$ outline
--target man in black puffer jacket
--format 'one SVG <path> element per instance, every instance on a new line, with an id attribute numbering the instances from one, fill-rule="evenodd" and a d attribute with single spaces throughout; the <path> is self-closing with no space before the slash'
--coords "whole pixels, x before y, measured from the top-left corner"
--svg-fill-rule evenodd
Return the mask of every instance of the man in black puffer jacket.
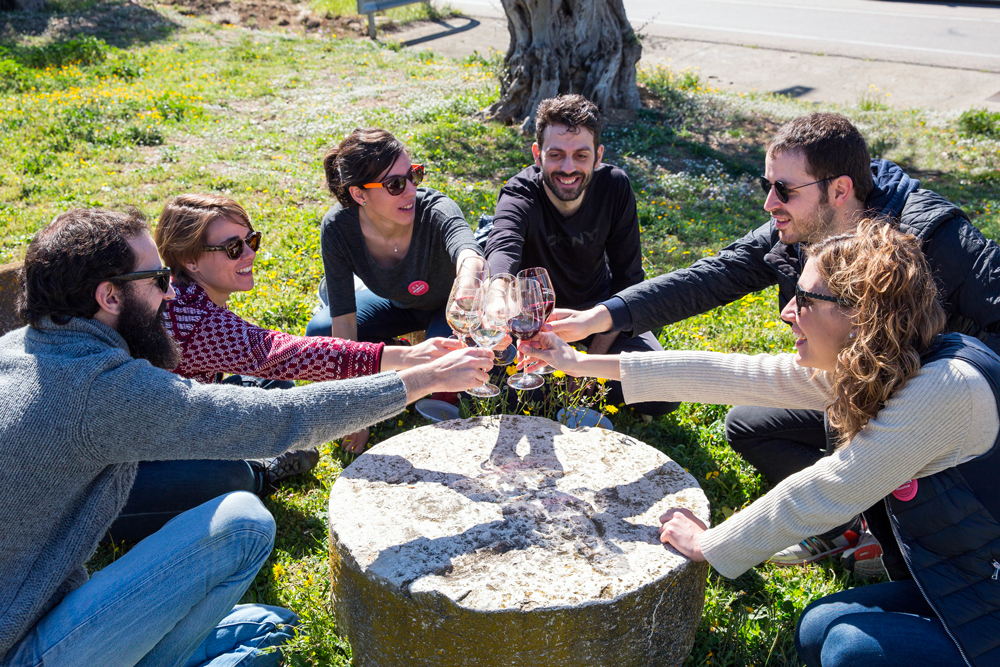
<path id="1" fill-rule="evenodd" d="M 767 146 L 764 176 L 760 183 L 766 194 L 764 208 L 772 219 L 713 256 L 700 259 L 690 266 L 634 285 L 592 308 L 581 312 L 557 309 L 549 323 L 553 331 L 569 342 L 596 333 L 623 331 L 635 335 L 688 318 L 778 284 L 780 309 L 793 297 L 802 266 L 800 246 L 853 230 L 861 217 L 876 216 L 919 238 L 940 288 L 950 330 L 975 337 L 1000 354 L 1000 247 L 977 230 L 959 208 L 934 192 L 924 189 L 892 162 L 871 158 L 861 133 L 843 115 L 815 113 L 785 123 Z M 812 464 L 825 454 L 828 442 L 823 412 L 737 406 L 727 416 L 726 433 L 729 444 L 774 484 Z M 773 562 L 789 565 L 810 562 L 855 546 L 862 530 L 860 518 L 827 534 L 811 538 L 776 555 Z"/>

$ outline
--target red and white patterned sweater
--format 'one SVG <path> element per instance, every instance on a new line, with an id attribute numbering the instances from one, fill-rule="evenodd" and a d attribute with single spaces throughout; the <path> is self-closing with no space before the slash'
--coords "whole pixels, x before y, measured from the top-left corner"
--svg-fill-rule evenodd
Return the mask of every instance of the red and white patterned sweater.
<path id="1" fill-rule="evenodd" d="M 177 297 L 167 303 L 164 314 L 167 330 L 182 348 L 182 361 L 173 373 L 204 383 L 213 383 L 221 379 L 220 373 L 242 374 L 267 379 L 320 381 L 352 378 L 379 373 L 383 344 L 362 343 L 330 337 L 300 337 L 255 326 L 228 310 L 215 304 L 200 285 L 193 283 L 186 285 L 173 284 Z"/>

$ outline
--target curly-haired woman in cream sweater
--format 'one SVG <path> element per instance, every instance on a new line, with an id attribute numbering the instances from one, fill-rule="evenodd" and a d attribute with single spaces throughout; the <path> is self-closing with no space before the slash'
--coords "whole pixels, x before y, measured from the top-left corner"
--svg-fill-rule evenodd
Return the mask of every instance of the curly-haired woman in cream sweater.
<path id="1" fill-rule="evenodd" d="M 684 508 L 671 510 L 661 518 L 661 540 L 692 560 L 706 560 L 725 577 L 736 577 L 786 545 L 825 531 L 863 511 L 885 551 L 893 581 L 846 590 L 816 601 L 802 613 L 795 639 L 800 656 L 808 666 L 934 664 L 983 666 L 1000 664 L 1000 487 L 995 481 L 1000 468 L 998 405 L 1000 398 L 1000 359 L 976 340 L 959 334 L 940 335 L 945 321 L 936 288 L 917 239 L 902 234 L 883 222 L 864 221 L 856 233 L 833 237 L 811 247 L 795 296 L 781 311 L 796 336 L 796 354 L 746 356 L 699 352 L 664 352 L 606 357 L 581 355 L 549 333 L 520 346 L 532 365 L 540 359 L 570 374 L 622 379 L 626 401 L 674 400 L 826 410 L 840 444 L 830 456 L 786 479 L 761 498 L 716 527 L 708 528 Z"/>

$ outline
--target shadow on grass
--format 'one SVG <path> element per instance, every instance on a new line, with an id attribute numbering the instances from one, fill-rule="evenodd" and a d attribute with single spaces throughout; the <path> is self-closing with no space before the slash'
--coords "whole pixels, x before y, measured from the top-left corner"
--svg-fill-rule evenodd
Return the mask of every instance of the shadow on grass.
<path id="1" fill-rule="evenodd" d="M 14 45 L 26 38 L 50 36 L 53 43 L 57 43 L 87 37 L 102 39 L 110 45 L 122 48 L 158 41 L 166 38 L 182 27 L 151 8 L 129 2 L 51 2 L 49 12 L 24 12 L 16 11 L 0 13 L 0 45 Z"/>

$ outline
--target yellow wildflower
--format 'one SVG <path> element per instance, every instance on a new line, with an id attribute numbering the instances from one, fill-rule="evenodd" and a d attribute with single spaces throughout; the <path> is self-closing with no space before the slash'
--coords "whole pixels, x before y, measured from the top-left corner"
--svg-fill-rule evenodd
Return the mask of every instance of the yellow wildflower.
<path id="1" fill-rule="evenodd" d="M 285 571 L 284 567 L 279 563 L 278 563 L 273 566 L 272 572 L 273 570 L 273 575 L 275 579 L 280 579 L 284 575 Z"/>
<path id="2" fill-rule="evenodd" d="M 513 365 L 508 365 L 505 370 L 507 375 L 510 376 L 514 375 L 517 371 L 516 367 Z"/>
<path id="3" fill-rule="evenodd" d="M 557 370 L 552 373 L 553 377 L 558 378 L 560 379 L 565 377 L 565 373 L 561 371 Z"/>
<path id="4" fill-rule="evenodd" d="M 605 378 L 597 378 L 597 382 L 601 385 L 604 385 L 607 381 L 607 379 Z"/>
<path id="5" fill-rule="evenodd" d="M 618 412 L 618 408 L 613 405 L 610 405 L 606 406 L 606 411 L 610 414 L 615 414 Z"/>
<path id="6" fill-rule="evenodd" d="M 523 409 L 523 414 L 526 415 L 530 415 L 530 410 L 526 409 L 524 411 Z"/>

